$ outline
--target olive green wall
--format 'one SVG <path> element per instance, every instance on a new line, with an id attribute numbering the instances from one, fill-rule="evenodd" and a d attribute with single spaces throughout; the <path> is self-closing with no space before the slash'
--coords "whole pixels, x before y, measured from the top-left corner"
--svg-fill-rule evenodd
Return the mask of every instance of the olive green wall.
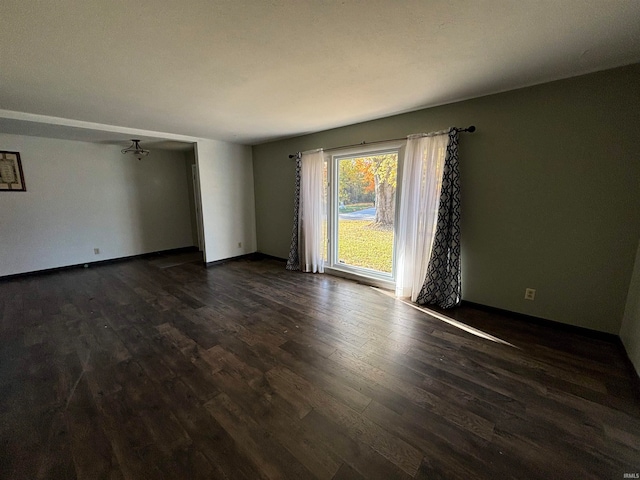
<path id="1" fill-rule="evenodd" d="M 633 272 L 629 288 L 628 296 L 620 333 L 620 337 L 631 361 L 635 367 L 637 373 L 640 375 L 640 243 L 639 243 Z"/>
<path id="2" fill-rule="evenodd" d="M 290 241 L 295 167 L 287 155 L 296 151 L 373 141 L 444 129 L 450 126 L 478 126 L 475 134 L 461 134 L 460 148 L 462 209 L 462 250 L 463 296 L 465 300 L 611 333 L 619 333 L 640 233 L 640 64 L 377 120 L 253 147 L 258 251 L 286 259 Z M 523 300 L 526 287 L 537 289 L 535 302 Z"/>

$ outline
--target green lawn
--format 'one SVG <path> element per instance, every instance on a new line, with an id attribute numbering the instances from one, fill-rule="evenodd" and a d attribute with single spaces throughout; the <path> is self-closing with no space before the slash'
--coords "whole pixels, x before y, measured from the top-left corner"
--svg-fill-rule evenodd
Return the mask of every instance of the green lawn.
<path id="1" fill-rule="evenodd" d="M 339 236 L 338 246 L 339 250 L 338 255 L 339 260 L 350 265 L 368 268 L 384 272 L 391 273 L 392 269 L 393 233 L 392 229 L 384 229 L 373 226 L 371 220 L 340 220 L 338 232 Z"/>

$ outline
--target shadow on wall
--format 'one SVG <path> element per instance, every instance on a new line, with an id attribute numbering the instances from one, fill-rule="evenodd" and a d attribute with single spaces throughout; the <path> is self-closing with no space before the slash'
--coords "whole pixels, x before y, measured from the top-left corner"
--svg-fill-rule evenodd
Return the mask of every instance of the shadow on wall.
<path id="1" fill-rule="evenodd" d="M 132 231 L 137 233 L 130 238 L 135 242 L 134 249 L 145 253 L 197 245 L 197 236 L 195 242 L 193 235 L 193 216 L 191 211 L 193 200 L 191 178 L 184 165 L 188 162 L 187 151 L 152 150 L 150 154 L 141 160 L 131 156 L 126 159 L 129 163 L 126 170 L 130 174 L 129 183 L 131 204 L 130 217 Z"/>
<path id="2" fill-rule="evenodd" d="M 197 170 L 194 147 L 184 152 L 185 158 L 185 163 L 187 179 L 187 184 L 191 225 L 191 229 L 193 245 L 198 246 L 199 250 L 203 248 L 199 239 L 199 222 L 198 217 L 201 215 L 199 207 L 199 197 L 197 200 L 195 194 L 197 187 L 195 183 L 197 180 Z"/>

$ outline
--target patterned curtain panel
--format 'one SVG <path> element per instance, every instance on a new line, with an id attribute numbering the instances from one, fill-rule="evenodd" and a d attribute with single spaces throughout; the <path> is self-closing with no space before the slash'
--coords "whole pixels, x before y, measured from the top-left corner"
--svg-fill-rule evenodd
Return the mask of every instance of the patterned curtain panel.
<path id="1" fill-rule="evenodd" d="M 416 301 L 420 304 L 435 304 L 442 308 L 450 308 L 459 304 L 461 300 L 460 240 L 460 191 L 458 149 L 458 132 L 456 128 L 450 129 L 442 181 L 442 186 L 439 204 L 437 226 L 426 278 Z"/>
<path id="2" fill-rule="evenodd" d="M 426 277 L 437 225 L 442 180 L 449 137 L 448 130 L 425 135 L 421 134 L 408 136 L 400 182 L 401 190 L 400 209 L 396 229 L 396 295 L 416 301 Z"/>
<path id="3" fill-rule="evenodd" d="M 300 270 L 299 245 L 298 237 L 299 231 L 299 217 L 300 195 L 301 169 L 301 154 L 298 152 L 296 159 L 296 173 L 295 186 L 294 209 L 294 216 L 292 232 L 292 236 L 289 255 L 286 267 L 287 270 Z"/>

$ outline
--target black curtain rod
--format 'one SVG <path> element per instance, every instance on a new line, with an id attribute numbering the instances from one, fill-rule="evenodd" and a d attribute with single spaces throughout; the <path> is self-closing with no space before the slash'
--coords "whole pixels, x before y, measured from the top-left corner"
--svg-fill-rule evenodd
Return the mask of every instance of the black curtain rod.
<path id="1" fill-rule="evenodd" d="M 367 142 L 364 141 L 358 144 L 355 144 L 343 146 L 328 148 L 323 151 L 328 151 L 360 146 L 370 145 L 380 143 L 384 143 L 394 141 L 406 140 L 407 136 L 402 138 L 399 138 Z M 459 132 L 465 132 L 472 133 L 476 131 L 476 127 L 472 125 L 466 128 L 455 128 Z M 297 157 L 298 153 L 294 154 L 290 154 L 289 159 Z M 428 134 L 424 136 L 430 136 Z"/>

